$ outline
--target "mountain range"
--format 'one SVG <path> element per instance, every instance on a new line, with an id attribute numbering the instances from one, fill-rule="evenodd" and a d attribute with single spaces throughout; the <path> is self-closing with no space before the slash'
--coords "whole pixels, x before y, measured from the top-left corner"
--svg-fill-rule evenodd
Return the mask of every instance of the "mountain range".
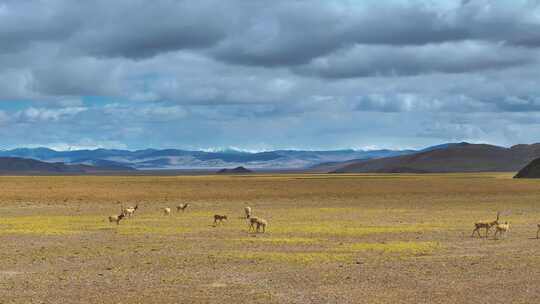
<path id="1" fill-rule="evenodd" d="M 129 171 L 133 170 L 132 168 L 114 165 L 110 166 L 104 164 L 97 166 L 82 164 L 73 164 L 71 165 L 60 162 L 45 162 L 32 159 L 13 157 L 0 157 L 0 173 L 54 173 L 65 174 L 63 173 L 76 174 L 93 173 L 117 171 Z"/>
<path id="2" fill-rule="evenodd" d="M 234 150 L 227 150 L 215 152 L 196 151 L 172 149 L 150 149 L 131 151 L 127 150 L 107 149 L 60 151 L 44 148 L 19 148 L 17 149 L 0 151 L 0 157 L 14 157 L 25 158 L 48 162 L 62 162 L 68 164 L 82 164 L 94 166 L 108 166 L 128 167 L 140 170 L 187 169 L 216 169 L 242 166 L 257 169 L 302 169 L 326 162 L 340 162 L 355 159 L 368 159 L 403 155 L 417 152 L 413 150 L 371 150 L 367 151 L 357 150 L 313 151 L 287 150 L 281 150 L 253 153 Z"/>
<path id="3" fill-rule="evenodd" d="M 228 150 L 213 152 L 170 149 L 150 149 L 131 151 L 127 150 L 107 149 L 60 151 L 44 148 L 24 148 L 0 151 L 0 157 L 21 158 L 44 162 L 57 166 L 64 165 L 69 167 L 54 170 L 68 170 L 95 170 L 124 171 L 128 170 L 211 169 L 233 168 L 242 166 L 250 169 L 261 170 L 291 169 L 314 172 L 351 173 L 426 173 L 459 172 L 518 171 L 534 159 L 540 157 L 540 144 L 516 145 L 509 148 L 485 144 L 463 143 L 448 143 L 419 150 L 345 150 L 323 151 L 279 150 L 254 153 L 235 150 Z M 24 168 L 19 159 L 17 167 Z M 43 166 L 32 163 L 27 166 Z M 9 167 L 6 160 L 3 167 Z"/>

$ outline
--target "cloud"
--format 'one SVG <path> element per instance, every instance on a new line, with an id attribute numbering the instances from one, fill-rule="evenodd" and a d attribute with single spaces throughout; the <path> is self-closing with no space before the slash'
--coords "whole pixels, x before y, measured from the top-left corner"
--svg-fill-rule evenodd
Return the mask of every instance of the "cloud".
<path id="1" fill-rule="evenodd" d="M 146 123 L 154 123 L 170 121 L 179 121 L 188 114 L 184 107 L 176 105 L 167 106 L 158 104 L 135 107 L 127 105 L 117 104 L 109 104 L 99 110 L 105 115 L 109 116 L 114 119 L 120 119 L 128 121 L 143 121 Z"/>
<path id="2" fill-rule="evenodd" d="M 77 2 L 68 0 L 0 0 L 0 134 L 5 140 L 3 145 L 25 145 L 35 143 L 76 144 L 81 137 L 96 143 L 123 143 L 128 147 L 237 147 L 244 149 L 287 147 L 330 148 L 372 146 L 387 147 L 428 145 L 446 140 L 487 140 L 497 143 L 527 142 L 538 140 L 530 130 L 536 130 L 540 105 L 538 89 L 540 76 L 540 3 L 532 0 L 501 1 L 489 0 L 409 1 L 289 0 L 217 1 L 130 0 Z"/>
<path id="3" fill-rule="evenodd" d="M 31 107 L 22 111 L 15 113 L 15 118 L 20 122 L 34 122 L 38 121 L 45 122 L 51 121 L 55 122 L 63 119 L 67 119 L 87 110 L 87 108 L 83 107 L 70 107 L 57 109 L 37 108 Z"/>
<path id="4" fill-rule="evenodd" d="M 40 1 L 20 1 L 4 0 L 0 2 L 0 39 L 2 43 L 0 46 L 0 54 L 6 52 L 17 52 L 30 47 L 37 42 L 56 42 L 65 40 L 75 33 L 78 28 L 82 25 L 81 20 L 66 2 L 62 1 L 54 0 L 47 3 Z"/>
<path id="5" fill-rule="evenodd" d="M 68 43 L 73 44 L 80 52 L 101 57 L 121 57 L 137 59 L 152 57 L 161 53 L 186 49 L 198 49 L 210 47 L 222 39 L 225 34 L 227 19 L 222 10 L 226 6 L 219 1 L 204 1 L 198 2 L 161 0 L 153 1 L 151 5 L 146 1 L 139 0 L 131 1 L 120 0 L 113 3 L 109 1 L 96 1 L 94 5 L 87 5 L 94 18 L 88 21 Z"/>
<path id="6" fill-rule="evenodd" d="M 121 69 L 121 64 L 115 64 L 111 65 L 106 61 L 100 61 L 94 58 L 85 57 L 83 58 L 58 60 L 52 64 L 45 65 L 35 68 L 32 72 L 33 90 L 42 95 L 57 96 L 73 96 L 96 95 L 120 95 L 119 80 L 115 79 L 117 72 L 114 70 Z"/>
<path id="7" fill-rule="evenodd" d="M 356 46 L 346 51 L 333 54 L 331 56 L 318 58 L 310 64 L 295 70 L 303 75 L 327 78 L 352 78 L 376 76 L 387 76 L 391 77 L 438 73 L 458 73 L 477 72 L 487 70 L 496 70 L 536 63 L 538 55 L 537 51 L 510 48 L 503 45 L 496 45 L 471 41 L 420 46 L 409 46 L 397 48 L 388 46 Z"/>
<path id="8" fill-rule="evenodd" d="M 29 144 L 25 147 L 31 148 L 35 148 L 44 147 L 58 151 L 81 150 L 86 149 L 90 150 L 97 149 L 125 149 L 127 148 L 125 144 L 119 142 L 109 141 L 95 141 L 91 139 L 87 138 L 83 138 L 72 142 L 46 142 L 34 144 Z"/>

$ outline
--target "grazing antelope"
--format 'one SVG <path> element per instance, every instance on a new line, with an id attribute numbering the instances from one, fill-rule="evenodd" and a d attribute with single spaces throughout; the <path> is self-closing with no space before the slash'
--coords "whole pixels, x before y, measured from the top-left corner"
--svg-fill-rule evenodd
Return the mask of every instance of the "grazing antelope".
<path id="1" fill-rule="evenodd" d="M 135 212 L 138 208 L 138 204 L 133 207 L 131 207 L 131 206 L 124 209 L 123 210 L 122 212 L 128 217 L 129 217 L 133 216 Z"/>
<path id="2" fill-rule="evenodd" d="M 259 232 L 260 232 L 260 228 L 262 227 L 263 231 L 261 232 L 265 233 L 266 228 L 268 224 L 267 221 L 261 218 L 259 218 L 256 223 L 257 225 L 256 231 Z"/>
<path id="3" fill-rule="evenodd" d="M 505 238 L 507 233 L 509 230 L 510 224 L 507 222 L 503 223 L 505 224 L 497 224 L 495 227 L 495 231 L 494 238 L 498 240 L 497 235 L 501 235 L 504 239 Z"/>
<path id="4" fill-rule="evenodd" d="M 122 213 L 119 215 L 115 215 L 109 216 L 109 221 L 110 223 L 115 222 L 117 223 L 117 226 L 121 220 L 126 216 L 124 215 L 126 214 Z"/>
<path id="5" fill-rule="evenodd" d="M 214 214 L 214 226 L 216 226 L 219 220 L 219 223 L 222 223 L 225 219 L 225 221 L 227 220 L 227 216 L 225 215 L 220 215 L 216 214 L 215 216 Z"/>
<path id="6" fill-rule="evenodd" d="M 186 208 L 191 204 L 188 203 L 183 203 L 179 204 L 176 208 L 178 213 L 181 209 L 182 212 L 184 212 Z"/>
<path id="7" fill-rule="evenodd" d="M 537 234 L 536 238 L 539 239 L 540 233 L 540 224 L 538 224 L 537 227 L 538 227 Z"/>
<path id="8" fill-rule="evenodd" d="M 249 223 L 249 227 L 248 232 L 253 231 L 251 230 L 255 231 L 255 225 L 256 225 L 258 220 L 260 220 L 256 217 L 250 217 L 248 223 Z"/>
<path id="9" fill-rule="evenodd" d="M 497 217 L 495 221 L 490 221 L 492 222 L 487 221 L 483 221 L 477 222 L 474 224 L 475 227 L 471 235 L 472 238 L 476 232 L 480 238 L 481 236 L 479 230 L 483 228 L 485 228 L 486 232 L 486 239 L 488 236 L 489 230 L 490 230 L 492 226 L 498 225 L 499 223 L 500 212 L 497 212 Z"/>
<path id="10" fill-rule="evenodd" d="M 249 219 L 250 218 L 252 214 L 252 210 L 251 207 L 247 206 L 244 208 L 245 216 L 246 214 L 246 219 Z"/>
<path id="11" fill-rule="evenodd" d="M 167 207 L 168 208 L 163 208 L 163 211 L 165 216 L 169 216 L 171 213 L 171 209 Z"/>

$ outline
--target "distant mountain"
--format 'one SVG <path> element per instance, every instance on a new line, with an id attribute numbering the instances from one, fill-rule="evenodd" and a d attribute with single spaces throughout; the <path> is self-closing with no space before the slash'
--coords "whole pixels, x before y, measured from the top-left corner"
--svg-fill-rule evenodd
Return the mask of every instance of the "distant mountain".
<path id="1" fill-rule="evenodd" d="M 336 173 L 418 173 L 461 172 L 516 171 L 522 168 L 533 159 L 540 157 L 540 144 L 526 145 L 518 145 L 508 148 L 484 144 L 480 144 L 458 143 L 460 144 L 452 144 L 441 148 L 425 150 L 417 153 L 393 157 L 356 161 L 345 165 L 332 171 Z"/>
<path id="2" fill-rule="evenodd" d="M 451 147 L 456 146 L 467 144 L 466 142 L 462 142 L 458 143 L 448 143 L 437 145 L 431 146 L 423 149 L 417 152 L 426 152 L 435 150 L 446 149 Z"/>
<path id="3" fill-rule="evenodd" d="M 30 159 L 14 157 L 0 157 L 0 172 L 7 173 L 87 173 L 113 171 L 129 171 L 134 169 L 128 167 L 110 166 L 103 164 L 99 166 L 94 166 L 82 164 L 70 165 L 59 162 L 51 163 Z"/>
<path id="4" fill-rule="evenodd" d="M 242 174 L 251 173 L 254 171 L 249 170 L 242 166 L 241 166 L 231 169 L 224 168 L 216 172 L 219 174 Z"/>
<path id="5" fill-rule="evenodd" d="M 104 165 L 109 166 L 130 167 L 143 170 L 148 169 L 213 169 L 242 166 L 261 169 L 304 169 L 321 163 L 349 161 L 355 159 L 368 159 L 409 154 L 417 151 L 411 150 L 396 151 L 392 150 L 376 150 L 372 151 L 352 150 L 318 151 L 281 150 L 253 153 L 229 149 L 215 152 L 195 151 L 172 149 L 150 149 L 131 151 L 126 150 L 104 149 L 64 151 L 57 151 L 46 148 L 22 148 L 4 151 L 0 151 L 0 157 L 20 157 L 49 162 L 63 162 L 67 164 L 83 164 L 97 166 Z"/>
<path id="6" fill-rule="evenodd" d="M 447 144 L 442 144 L 425 148 L 421 150 L 403 150 L 399 151 L 385 150 L 378 150 L 376 157 L 368 157 L 361 159 L 354 159 L 343 161 L 335 161 L 320 163 L 310 167 L 308 170 L 310 172 L 316 172 L 320 173 L 325 172 L 333 172 L 339 169 L 352 164 L 363 161 L 371 159 L 375 159 L 384 158 L 403 155 L 407 155 L 414 154 L 420 152 L 424 152 L 448 148 L 463 143 L 445 143 Z M 387 153 L 380 153 L 384 151 Z"/>
<path id="7" fill-rule="evenodd" d="M 241 166 L 260 170 L 288 169 L 305 170 L 312 172 L 407 172 L 413 173 L 446 172 L 516 171 L 520 169 L 532 160 L 540 156 L 540 144 L 526 145 L 517 145 L 510 148 L 481 144 L 449 143 L 429 147 L 419 150 L 344 150 L 322 151 L 280 150 L 253 153 L 229 149 L 215 152 L 171 149 L 147 149 L 134 151 L 111 149 L 60 151 L 44 148 L 23 148 L 4 151 L 0 151 L 0 157 L 14 157 L 27 158 L 50 163 L 64 163 L 68 165 L 84 165 L 109 168 L 113 170 L 122 170 L 133 168 L 141 170 L 186 169 L 209 169 L 232 168 Z"/>
<path id="8" fill-rule="evenodd" d="M 361 159 L 354 159 L 352 160 L 343 161 L 337 162 L 326 162 L 318 164 L 315 165 L 308 168 L 307 167 L 307 171 L 315 173 L 323 173 L 332 172 L 348 165 L 353 164 L 357 162 L 362 161 Z"/>
<path id="9" fill-rule="evenodd" d="M 515 178 L 540 178 L 540 158 L 536 158 L 538 159 L 535 159 L 519 171 L 514 177 Z"/>

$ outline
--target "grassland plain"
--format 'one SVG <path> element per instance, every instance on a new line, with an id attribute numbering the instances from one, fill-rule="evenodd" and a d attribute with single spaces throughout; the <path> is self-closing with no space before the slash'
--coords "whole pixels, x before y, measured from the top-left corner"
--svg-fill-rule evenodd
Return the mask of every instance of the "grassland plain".
<path id="1" fill-rule="evenodd" d="M 0 177 L 0 303 L 540 303 L 540 240 L 535 239 L 536 225 L 540 220 L 540 181 L 511 179 L 512 173 L 401 175 L 322 175 L 176 176 L 78 176 Z M 511 231 L 505 240 L 471 238 L 472 223 L 481 219 L 492 220 L 497 210 L 503 211 L 503 219 L 511 222 Z M 267 218 L 269 226 L 266 234 L 248 233 L 248 225 L 241 217 L 245 205 L 252 206 L 255 215 Z M 108 223 L 107 217 L 118 212 L 121 205 L 138 204 L 140 208 L 136 215 L 118 225 Z M 173 207 L 182 202 L 193 204 L 186 211 L 164 216 L 160 208 Z M 229 221 L 218 227 L 212 227 L 212 216 L 216 213 L 229 215 Z"/>

